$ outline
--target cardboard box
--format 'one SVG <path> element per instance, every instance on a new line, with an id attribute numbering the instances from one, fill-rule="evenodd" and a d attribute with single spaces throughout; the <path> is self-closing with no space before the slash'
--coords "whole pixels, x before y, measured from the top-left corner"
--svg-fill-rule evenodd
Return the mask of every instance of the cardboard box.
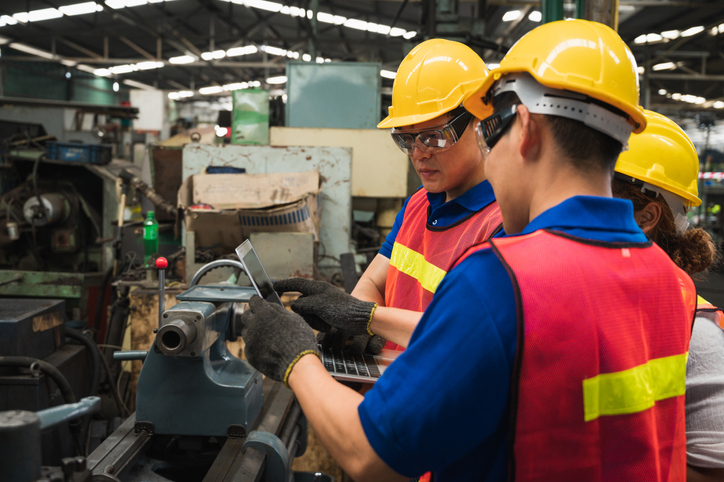
<path id="1" fill-rule="evenodd" d="M 320 223 L 318 204 L 319 174 L 317 170 L 299 173 L 251 174 L 202 174 L 189 177 L 179 189 L 178 204 L 185 212 L 186 231 L 193 231 L 195 235 L 195 248 L 200 249 L 213 248 L 217 254 L 229 254 L 252 233 L 263 232 L 293 232 L 312 233 L 317 242 Z M 193 207 L 201 204 L 211 205 L 212 209 Z"/>

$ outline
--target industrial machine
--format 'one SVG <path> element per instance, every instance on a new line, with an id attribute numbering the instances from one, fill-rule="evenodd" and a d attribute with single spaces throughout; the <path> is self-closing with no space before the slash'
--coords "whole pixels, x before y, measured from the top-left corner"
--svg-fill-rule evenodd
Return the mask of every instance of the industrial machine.
<path id="1" fill-rule="evenodd" d="M 81 481 L 136 482 L 254 480 L 285 482 L 302 479 L 291 470 L 291 461 L 306 451 L 307 431 L 306 420 L 291 391 L 282 384 L 263 377 L 245 361 L 234 357 L 226 347 L 226 341 L 238 339 L 241 329 L 239 320 L 245 304 L 255 292 L 253 288 L 227 283 L 200 286 L 199 282 L 210 270 L 225 266 L 243 270 L 241 263 L 231 260 L 218 260 L 204 266 L 195 275 L 188 290 L 176 297 L 181 301 L 169 310 L 164 310 L 164 269 L 168 266 L 164 257 L 155 261 L 159 272 L 159 324 L 153 346 L 147 351 L 120 351 L 113 353 L 116 360 L 144 360 L 137 387 L 136 411 L 86 459 L 73 462 L 63 459 L 67 473 L 61 471 L 54 479 L 26 471 L 8 482 L 48 481 L 69 482 Z M 0 453 L 6 450 L 8 443 L 17 438 L 16 430 L 8 428 L 30 416 L 2 412 L 0 416 Z M 331 480 L 320 473 L 315 480 Z"/>

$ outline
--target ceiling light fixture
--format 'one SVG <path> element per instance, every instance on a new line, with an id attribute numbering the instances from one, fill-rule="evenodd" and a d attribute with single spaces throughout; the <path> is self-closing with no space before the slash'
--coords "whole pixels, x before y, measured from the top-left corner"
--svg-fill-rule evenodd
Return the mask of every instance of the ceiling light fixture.
<path id="1" fill-rule="evenodd" d="M 187 55 L 182 55 L 184 56 L 179 56 L 170 58 L 169 61 L 172 64 L 186 64 L 195 62 L 196 60 L 193 56 Z"/>
<path id="2" fill-rule="evenodd" d="M 286 83 L 288 79 L 287 80 L 287 76 L 277 76 L 275 77 L 271 77 L 266 79 L 266 83 L 271 85 L 282 84 Z"/>
<path id="3" fill-rule="evenodd" d="M 697 27 L 692 27 L 682 32 L 681 31 L 681 36 L 684 37 L 689 37 L 695 35 L 704 31 L 705 27 L 703 26 L 695 26 Z"/>
<path id="4" fill-rule="evenodd" d="M 542 19 L 542 14 L 539 10 L 534 10 L 529 14 L 528 19 L 533 22 L 540 22 Z"/>
<path id="5" fill-rule="evenodd" d="M 521 11 L 519 10 L 511 10 L 513 11 L 507 11 L 504 15 L 503 14 L 502 21 L 507 22 L 513 21 L 518 19 L 521 15 Z"/>

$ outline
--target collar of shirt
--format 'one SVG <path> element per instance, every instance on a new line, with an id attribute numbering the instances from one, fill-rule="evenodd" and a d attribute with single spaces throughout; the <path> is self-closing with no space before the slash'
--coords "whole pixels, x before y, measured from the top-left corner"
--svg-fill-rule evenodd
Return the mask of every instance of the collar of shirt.
<path id="1" fill-rule="evenodd" d="M 607 242 L 645 242 L 649 240 L 636 223 L 633 214 L 633 205 L 630 200 L 590 196 L 576 196 L 566 200 L 542 213 L 532 220 L 520 234 L 528 234 L 541 229 L 546 229 L 562 231 L 573 236 Z"/>
<path id="2" fill-rule="evenodd" d="M 428 218 L 428 223 L 436 227 L 445 227 L 460 221 L 473 212 L 479 211 L 494 201 L 495 197 L 492 187 L 489 182 L 485 180 L 449 202 L 445 202 L 446 196 L 446 192 L 436 193 L 427 193 L 427 198 L 431 208 Z"/>

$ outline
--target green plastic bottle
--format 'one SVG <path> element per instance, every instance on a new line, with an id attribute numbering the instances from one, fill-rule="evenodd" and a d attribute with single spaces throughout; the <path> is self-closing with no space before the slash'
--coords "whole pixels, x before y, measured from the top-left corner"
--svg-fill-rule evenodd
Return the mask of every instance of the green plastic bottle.
<path id="1" fill-rule="evenodd" d="M 158 233 L 159 225 L 155 217 L 154 211 L 148 211 L 146 219 L 143 224 L 144 228 L 143 234 L 144 246 L 144 258 L 147 263 L 149 257 L 157 253 L 159 244 Z"/>

